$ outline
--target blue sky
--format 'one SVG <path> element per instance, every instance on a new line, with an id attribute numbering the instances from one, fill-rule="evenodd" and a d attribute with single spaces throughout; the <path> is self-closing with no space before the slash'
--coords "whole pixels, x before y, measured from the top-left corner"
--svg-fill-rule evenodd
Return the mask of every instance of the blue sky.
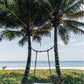
<path id="1" fill-rule="evenodd" d="M 60 39 L 58 35 L 58 41 L 59 57 L 60 61 L 84 61 L 84 35 L 75 35 L 71 33 L 70 36 L 70 40 L 68 44 L 69 45 L 64 45 L 62 41 Z M 11 41 L 4 40 L 1 42 L 0 43 L 0 61 L 26 61 L 27 59 L 27 45 L 26 43 L 24 47 L 19 46 L 18 43 L 19 38 L 17 38 Z M 33 42 L 32 41 L 32 46 L 34 49 L 41 50 L 45 50 L 53 46 L 53 40 L 54 42 L 53 37 L 53 29 L 51 33 L 52 34 L 51 38 L 49 37 L 44 37 L 42 40 L 41 45 L 41 47 L 39 43 Z M 47 53 L 39 53 L 38 56 L 38 60 L 41 61 L 47 61 Z M 50 52 L 50 60 L 54 61 L 52 60 L 54 60 L 54 55 L 53 48 Z M 35 56 L 35 52 L 32 52 L 32 59 L 34 62 Z M 83 19 L 82 21 L 84 21 Z"/>

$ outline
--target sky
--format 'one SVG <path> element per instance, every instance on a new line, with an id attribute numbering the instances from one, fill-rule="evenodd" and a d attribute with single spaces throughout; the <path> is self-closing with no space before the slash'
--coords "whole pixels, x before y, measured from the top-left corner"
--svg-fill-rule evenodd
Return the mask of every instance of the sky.
<path id="1" fill-rule="evenodd" d="M 84 35 L 76 35 L 72 33 L 70 33 L 70 40 L 68 44 L 66 45 L 64 45 L 64 44 L 61 40 L 59 36 L 58 37 L 58 46 L 59 60 L 62 61 L 84 61 Z M 24 47 L 19 46 L 18 43 L 18 42 L 20 38 L 17 38 L 11 41 L 5 40 L 4 40 L 0 42 L 0 61 L 26 61 L 27 59 L 27 55 L 28 51 L 27 42 L 24 46 Z M 51 38 L 49 37 L 43 37 L 41 44 L 42 45 L 38 44 L 40 43 L 32 42 L 32 47 L 37 50 L 46 50 L 54 45 L 54 38 L 53 40 L 54 35 L 53 34 L 53 29 L 51 33 Z M 47 61 L 47 54 L 46 52 L 44 53 L 38 53 L 38 61 Z M 53 61 L 54 61 L 54 53 L 53 49 L 49 52 L 50 56 L 50 60 Z M 33 50 L 32 53 L 32 61 L 36 60 L 35 59 L 35 54 L 36 54 Z M 83 18 L 82 23 L 84 20 Z M 84 29 L 83 27 L 82 29 Z"/>

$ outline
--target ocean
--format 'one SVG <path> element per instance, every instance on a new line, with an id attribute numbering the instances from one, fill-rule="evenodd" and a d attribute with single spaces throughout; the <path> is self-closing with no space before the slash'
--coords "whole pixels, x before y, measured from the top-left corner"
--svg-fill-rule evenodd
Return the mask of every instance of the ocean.
<path id="1" fill-rule="evenodd" d="M 15 69 L 13 68 L 22 69 L 26 67 L 26 61 L 0 61 L 0 70 L 3 66 L 7 66 L 7 68 L 12 68 Z M 60 67 L 84 67 L 84 61 L 60 61 Z M 47 61 L 37 61 L 37 68 L 49 68 L 48 63 Z M 53 61 L 50 62 L 51 68 L 55 67 L 55 62 Z M 34 68 L 35 62 L 33 60 L 31 63 L 31 68 Z"/>

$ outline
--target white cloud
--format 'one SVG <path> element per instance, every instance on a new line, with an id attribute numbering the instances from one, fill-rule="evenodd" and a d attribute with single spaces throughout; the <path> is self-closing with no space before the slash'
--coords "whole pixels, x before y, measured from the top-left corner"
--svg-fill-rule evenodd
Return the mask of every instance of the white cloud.
<path id="1" fill-rule="evenodd" d="M 73 43 L 71 42 L 76 42 L 76 39 L 72 39 L 68 42 Z"/>
<path id="2" fill-rule="evenodd" d="M 64 43 L 62 41 L 58 41 L 58 45 L 60 46 L 64 46 Z"/>
<path id="3" fill-rule="evenodd" d="M 69 44 L 72 46 L 84 46 L 84 42 L 78 42 L 80 43 Z"/>

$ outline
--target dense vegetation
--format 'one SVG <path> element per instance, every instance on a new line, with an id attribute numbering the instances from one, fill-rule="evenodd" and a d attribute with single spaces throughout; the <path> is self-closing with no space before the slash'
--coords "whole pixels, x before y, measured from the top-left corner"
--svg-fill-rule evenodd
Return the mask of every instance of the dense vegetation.
<path id="1" fill-rule="evenodd" d="M 24 73 L 24 70 L 3 70 L 5 71 L 1 70 L 0 71 L 0 84 L 20 84 L 21 81 Z M 83 80 L 84 71 L 82 70 L 61 70 L 63 79 L 64 80 L 64 84 L 83 84 L 84 83 Z M 37 70 L 36 73 L 36 79 L 35 77 L 36 82 L 50 82 L 49 71 L 47 70 Z M 31 84 L 33 81 L 33 77 L 34 71 L 32 70 L 30 70 L 29 79 L 27 83 L 27 84 Z M 53 81 L 56 80 L 58 80 L 57 79 L 55 70 L 52 70 L 52 76 L 51 77 Z M 54 84 L 56 84 L 56 81 L 55 82 Z"/>

